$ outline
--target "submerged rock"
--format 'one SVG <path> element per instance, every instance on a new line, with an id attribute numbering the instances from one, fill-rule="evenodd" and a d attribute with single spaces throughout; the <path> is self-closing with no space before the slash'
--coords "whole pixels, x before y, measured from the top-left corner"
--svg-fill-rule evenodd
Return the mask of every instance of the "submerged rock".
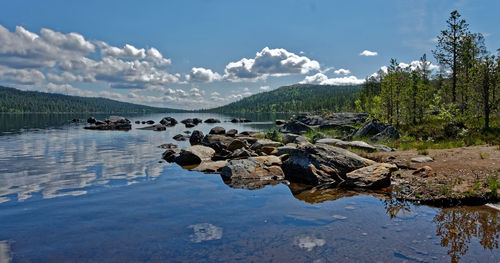
<path id="1" fill-rule="evenodd" d="M 217 119 L 211 118 L 207 119 L 203 122 L 208 123 L 220 123 L 221 121 Z"/>
<path id="2" fill-rule="evenodd" d="M 188 139 L 189 137 L 190 136 L 186 136 L 182 134 L 178 134 L 174 136 L 173 139 L 177 141 L 184 141 Z"/>
<path id="3" fill-rule="evenodd" d="M 164 125 L 160 124 L 157 124 L 155 125 L 139 128 L 137 129 L 146 130 L 162 131 L 166 130 L 166 127 Z"/>

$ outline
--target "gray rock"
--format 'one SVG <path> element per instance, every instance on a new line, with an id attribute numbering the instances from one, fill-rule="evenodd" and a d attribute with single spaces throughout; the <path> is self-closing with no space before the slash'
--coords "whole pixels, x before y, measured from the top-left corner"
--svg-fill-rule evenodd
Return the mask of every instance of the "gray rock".
<path id="1" fill-rule="evenodd" d="M 203 122 L 208 123 L 220 123 L 221 121 L 217 119 L 211 118 L 207 119 Z"/>
<path id="2" fill-rule="evenodd" d="M 238 149 L 245 148 L 247 146 L 243 141 L 236 139 L 235 139 L 227 146 L 227 150 L 230 151 L 234 151 Z"/>
<path id="3" fill-rule="evenodd" d="M 192 132 L 189 140 L 191 145 L 194 145 L 201 144 L 204 137 L 204 136 L 203 132 L 199 131 L 200 130 L 196 130 Z"/>
<path id="4" fill-rule="evenodd" d="M 230 129 L 230 130 L 226 132 L 226 136 L 235 137 L 238 132 L 236 129 Z"/>
<path id="5" fill-rule="evenodd" d="M 378 163 L 372 165 L 355 170 L 346 174 L 346 180 L 343 186 L 350 187 L 377 189 L 390 186 L 391 184 L 391 176 L 393 172 L 398 170 L 397 166 L 393 164 L 382 163 Z"/>
<path id="6" fill-rule="evenodd" d="M 201 163 L 196 167 L 190 170 L 206 173 L 211 174 L 218 173 L 220 172 L 222 168 L 226 166 L 227 162 L 226 160 L 222 160 L 218 161 L 205 161 Z"/>
<path id="7" fill-rule="evenodd" d="M 180 155 L 175 158 L 175 162 L 180 165 L 182 166 L 199 164 L 203 161 L 210 161 L 213 156 L 215 155 L 215 151 L 212 148 L 200 145 L 194 145 L 181 150 Z"/>
<path id="8" fill-rule="evenodd" d="M 300 145 L 292 151 L 289 158 L 284 162 L 282 167 L 289 181 L 306 183 L 315 185 L 325 183 L 340 183 L 344 181 L 346 173 L 350 172 L 357 169 L 374 164 L 375 162 L 361 157 L 356 154 L 344 149 L 324 144 L 307 144 L 305 145 Z"/>
<path id="9" fill-rule="evenodd" d="M 84 127 L 84 129 L 95 130 L 130 130 L 132 127 L 131 123 L 129 120 L 119 116 L 110 116 L 110 117 L 103 121 L 96 120 L 92 120 L 92 116 L 88 121 L 90 120 L 94 125 Z"/>
<path id="10" fill-rule="evenodd" d="M 297 147 L 297 145 L 295 144 L 287 144 L 287 145 L 279 147 L 276 150 L 276 155 L 279 156 L 280 156 L 284 154 L 291 154 Z"/>
<path id="11" fill-rule="evenodd" d="M 252 152 L 249 151 L 243 148 L 239 148 L 241 149 L 237 149 L 227 157 L 230 159 L 236 159 L 247 158 L 253 156 Z"/>
<path id="12" fill-rule="evenodd" d="M 301 134 L 312 131 L 312 128 L 305 124 L 299 121 L 295 120 L 288 122 L 280 128 L 280 132 L 285 133 L 290 133 Z"/>
<path id="13" fill-rule="evenodd" d="M 376 119 L 372 119 L 363 124 L 357 131 L 352 134 L 352 138 L 360 138 L 371 137 L 383 131 L 388 125 L 383 123 L 378 122 Z"/>
<path id="14" fill-rule="evenodd" d="M 225 133 L 225 129 L 223 127 L 217 126 L 213 128 L 212 128 L 209 133 L 210 134 L 224 135 Z"/>
<path id="15" fill-rule="evenodd" d="M 383 130 L 377 134 L 373 136 L 370 140 L 372 142 L 389 142 L 400 138 L 399 132 L 397 130 L 394 126 L 390 125 Z"/>
<path id="16" fill-rule="evenodd" d="M 417 163 L 421 163 L 432 162 L 434 161 L 433 158 L 427 156 L 423 156 L 421 157 L 417 157 L 411 158 L 411 162 Z"/>
<path id="17" fill-rule="evenodd" d="M 275 124 L 278 125 L 283 125 L 287 122 L 285 120 L 277 119 L 276 121 L 275 119 Z"/>
<path id="18" fill-rule="evenodd" d="M 288 133 L 289 134 L 282 134 L 280 135 L 281 139 L 284 144 L 290 143 L 294 143 L 298 144 L 309 141 L 308 138 L 300 135 Z"/>
<path id="19" fill-rule="evenodd" d="M 389 147 L 385 145 L 384 145 L 374 144 L 376 145 L 372 145 L 376 148 L 378 148 L 376 149 L 382 151 L 391 152 L 396 151 L 396 149 Z"/>
<path id="20" fill-rule="evenodd" d="M 174 136 L 173 139 L 177 141 L 184 141 L 188 139 L 190 137 L 180 134 L 178 134 Z"/>
<path id="21" fill-rule="evenodd" d="M 370 152 L 372 152 L 377 151 L 375 147 L 365 142 L 361 141 L 344 141 L 337 139 L 321 139 L 317 141 L 316 142 L 316 143 L 321 144 L 326 144 L 335 146 L 343 148 L 350 148 L 362 150 Z"/>
<path id="22" fill-rule="evenodd" d="M 237 180 L 246 180 L 250 179 L 255 180 L 281 180 L 285 178 L 283 171 L 279 165 L 275 165 L 274 162 L 261 157 L 257 157 L 248 159 L 234 160 L 230 161 L 225 167 L 221 169 L 221 176 L 226 179 Z"/>
<path id="23" fill-rule="evenodd" d="M 149 126 L 140 128 L 137 129 L 144 130 L 149 130 L 158 131 L 162 131 L 166 130 L 166 127 L 164 125 L 160 124 L 156 124 L 154 125 Z"/>
<path id="24" fill-rule="evenodd" d="M 159 123 L 169 127 L 174 126 L 178 123 L 177 120 L 171 117 L 164 117 Z"/>
<path id="25" fill-rule="evenodd" d="M 155 121 L 151 120 L 146 121 L 147 124 L 151 124 L 150 125 L 155 123 Z"/>
<path id="26" fill-rule="evenodd" d="M 265 146 L 276 147 L 282 146 L 282 143 L 273 141 L 268 139 L 258 139 L 250 148 L 253 150 L 258 150 L 261 148 Z"/>

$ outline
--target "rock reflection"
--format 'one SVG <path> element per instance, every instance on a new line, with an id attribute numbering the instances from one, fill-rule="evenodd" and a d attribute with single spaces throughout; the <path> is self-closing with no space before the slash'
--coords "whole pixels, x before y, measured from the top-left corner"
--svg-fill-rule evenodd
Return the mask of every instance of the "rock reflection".
<path id="1" fill-rule="evenodd" d="M 339 188 L 328 185 L 313 186 L 302 184 L 294 183 L 290 183 L 288 186 L 291 192 L 295 198 L 312 204 L 325 202 L 326 201 L 334 201 L 343 198 L 347 197 L 351 197 L 359 195 L 368 195 L 376 197 L 382 199 L 386 199 L 390 196 L 385 192 L 371 191 L 357 191 Z"/>
<path id="2" fill-rule="evenodd" d="M 499 248 L 498 242 L 500 231 L 500 213 L 495 210 L 486 209 L 479 207 L 461 207 L 455 208 L 444 209 L 432 219 L 437 225 L 436 233 L 441 239 L 441 247 L 448 247 L 448 253 L 451 262 L 459 262 L 462 256 L 466 254 L 473 239 L 477 239 L 484 249 L 494 250 Z"/>
<path id="3" fill-rule="evenodd" d="M 0 263 L 7 263 L 11 262 L 12 258 L 11 249 L 10 250 L 10 245 L 7 241 L 3 240 L 5 241 L 0 241 Z"/>
<path id="4" fill-rule="evenodd" d="M 235 189 L 256 190 L 264 188 L 266 186 L 275 186 L 281 183 L 281 181 L 273 180 L 246 180 L 240 179 L 242 180 L 223 180 L 225 184 L 234 189 Z"/>
<path id="5" fill-rule="evenodd" d="M 211 240 L 217 240 L 222 238 L 222 232 L 223 234 L 222 228 L 209 223 L 201 223 L 199 224 L 191 225 L 187 228 L 191 228 L 193 229 L 193 233 L 194 234 L 190 235 L 190 240 L 193 242 L 198 243 Z"/>
<path id="6" fill-rule="evenodd" d="M 300 248 L 304 249 L 308 251 L 312 251 L 314 248 L 324 246 L 326 242 L 324 239 L 313 237 L 315 236 L 298 236 L 295 241 L 295 244 Z"/>

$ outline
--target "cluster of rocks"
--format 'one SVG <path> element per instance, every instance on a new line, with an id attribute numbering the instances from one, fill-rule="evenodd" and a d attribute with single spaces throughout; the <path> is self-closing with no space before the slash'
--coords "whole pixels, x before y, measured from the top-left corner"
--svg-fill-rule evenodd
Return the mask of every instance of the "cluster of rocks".
<path id="1" fill-rule="evenodd" d="M 87 129 L 94 130 L 130 130 L 132 126 L 131 127 L 131 123 L 128 119 L 118 116 L 111 116 L 109 117 L 103 121 L 102 120 L 98 120 L 93 117 L 88 118 L 87 122 L 91 125 L 83 128 Z"/>
<path id="2" fill-rule="evenodd" d="M 214 127 L 206 136 L 200 131 L 194 131 L 189 138 L 191 146 L 180 150 L 176 147 L 167 146 L 162 158 L 169 162 L 174 162 L 185 168 L 206 173 L 219 173 L 223 179 L 233 185 L 237 185 L 250 183 L 260 185 L 264 182 L 272 184 L 285 180 L 290 182 L 305 183 L 311 185 L 326 185 L 353 188 L 377 189 L 390 186 L 390 176 L 397 169 L 395 165 L 383 163 L 378 163 L 360 156 L 348 150 L 320 142 L 310 143 L 307 138 L 297 134 L 282 134 L 279 142 L 265 139 L 261 133 L 247 132 L 239 133 L 235 130 L 226 131 L 221 127 Z"/>
<path id="3" fill-rule="evenodd" d="M 312 115 L 305 113 L 297 116 L 293 116 L 289 121 L 281 120 L 276 120 L 276 125 L 282 125 L 279 132 L 290 133 L 305 133 L 317 128 L 324 129 L 336 129 L 341 130 L 345 132 L 351 132 L 355 130 L 354 125 L 365 122 L 369 115 L 362 113 L 337 113 L 328 116 Z"/>
<path id="4" fill-rule="evenodd" d="M 373 119 L 366 122 L 358 129 L 347 138 L 365 138 L 369 137 L 371 142 L 388 142 L 400 138 L 398 130 L 393 126 L 389 124 L 380 122 L 375 119 Z"/>

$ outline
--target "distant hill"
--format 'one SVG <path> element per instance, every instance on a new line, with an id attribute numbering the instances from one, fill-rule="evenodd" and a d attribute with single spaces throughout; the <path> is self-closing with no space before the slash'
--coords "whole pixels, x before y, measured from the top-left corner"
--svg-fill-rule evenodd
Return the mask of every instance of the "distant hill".
<path id="1" fill-rule="evenodd" d="M 361 85 L 349 86 L 316 85 L 306 84 L 295 84 L 297 85 L 284 86 L 272 91 L 256 94 L 224 106 L 206 110 L 206 112 L 227 113 L 267 112 L 310 112 L 326 110 L 335 112 L 346 111 L 352 111 L 356 108 L 354 103 L 362 87 Z"/>
<path id="2" fill-rule="evenodd" d="M 153 107 L 117 101 L 103 98 L 83 97 L 33 91 L 24 91 L 13 88 L 4 87 L 0 86 L 0 112 L 22 113 L 81 113 L 85 112 L 100 113 L 143 113 L 166 112 L 183 112 L 183 110 Z"/>

